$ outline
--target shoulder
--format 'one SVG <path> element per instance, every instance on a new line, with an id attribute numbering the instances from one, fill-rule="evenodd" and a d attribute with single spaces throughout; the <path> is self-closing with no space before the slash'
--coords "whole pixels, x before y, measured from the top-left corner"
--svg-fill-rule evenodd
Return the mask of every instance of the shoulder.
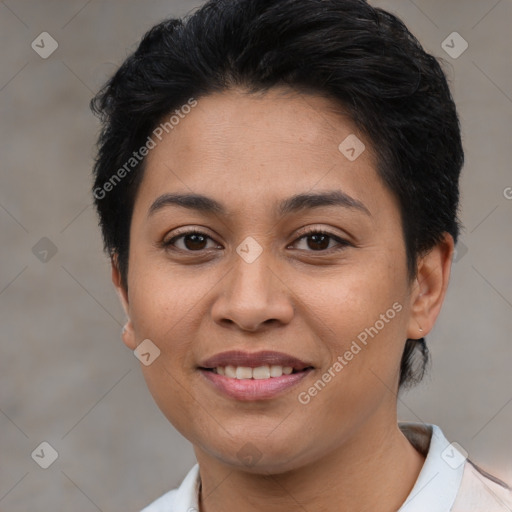
<path id="1" fill-rule="evenodd" d="M 469 460 L 467 460 L 465 466 L 462 480 L 452 512 L 466 512 L 469 510 L 472 512 L 508 512 L 512 510 L 512 490 L 510 486 L 486 472 Z"/>
<path id="2" fill-rule="evenodd" d="M 141 512 L 170 512 L 198 510 L 198 494 L 200 482 L 199 471 L 199 467 L 196 463 L 190 470 L 183 480 L 181 484 L 178 488 L 169 491 L 144 508 Z"/>

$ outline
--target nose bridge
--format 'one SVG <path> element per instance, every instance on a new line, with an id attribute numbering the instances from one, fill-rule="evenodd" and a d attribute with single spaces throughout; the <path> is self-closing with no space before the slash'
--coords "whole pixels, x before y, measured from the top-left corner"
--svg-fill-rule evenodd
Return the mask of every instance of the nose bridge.
<path id="1" fill-rule="evenodd" d="M 277 275 L 277 271 L 272 263 L 269 249 L 263 250 L 254 258 L 255 245 L 251 247 L 249 240 L 249 245 L 240 244 L 233 259 L 233 266 L 228 278 L 224 282 L 224 289 L 214 304 L 212 312 L 214 319 L 218 322 L 229 321 L 246 330 L 256 330 L 261 323 L 276 320 L 284 323 L 289 322 L 293 314 L 293 307 Z"/>
<path id="2" fill-rule="evenodd" d="M 254 247 L 251 247 L 249 242 L 248 252 L 244 254 L 243 250 L 247 250 L 247 246 L 241 244 L 237 251 L 238 255 L 234 258 L 233 265 L 233 269 L 228 295 L 240 305 L 243 306 L 249 303 L 253 307 L 263 307 L 271 301 L 274 274 L 271 269 L 272 262 L 269 259 L 269 250 L 263 251 L 256 257 L 250 252 L 254 252 Z"/>

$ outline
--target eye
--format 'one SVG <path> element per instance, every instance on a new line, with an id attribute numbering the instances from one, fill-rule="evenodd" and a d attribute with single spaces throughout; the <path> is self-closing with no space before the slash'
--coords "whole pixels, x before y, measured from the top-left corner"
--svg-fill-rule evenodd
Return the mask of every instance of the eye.
<path id="1" fill-rule="evenodd" d="M 326 252 L 332 249 L 337 250 L 341 250 L 351 245 L 349 242 L 327 231 L 316 228 L 309 228 L 297 239 L 295 243 L 305 241 L 306 250 L 317 252 Z M 331 246 L 331 242 L 335 242 L 335 246 Z M 304 250 L 304 248 L 299 248 L 300 250 Z"/>
<path id="2" fill-rule="evenodd" d="M 175 248 L 182 251 L 191 252 L 198 252 L 200 251 L 220 247 L 215 242 L 212 246 L 208 247 L 208 241 L 214 242 L 212 238 L 206 234 L 198 230 L 189 230 L 171 238 L 161 243 L 164 248 Z M 179 242 L 183 243 L 179 247 Z"/>
<path id="3" fill-rule="evenodd" d="M 330 232 L 316 228 L 309 228 L 300 234 L 302 235 L 291 245 L 296 245 L 301 242 L 305 242 L 306 248 L 298 248 L 304 250 L 311 252 L 327 252 L 331 250 L 341 250 L 351 245 L 349 242 Z M 203 232 L 195 229 L 183 232 L 161 243 L 164 248 L 174 249 L 185 252 L 199 252 L 205 250 L 222 248 L 210 236 Z M 212 244 L 208 248 L 208 241 Z M 331 243 L 334 242 L 334 247 Z"/>

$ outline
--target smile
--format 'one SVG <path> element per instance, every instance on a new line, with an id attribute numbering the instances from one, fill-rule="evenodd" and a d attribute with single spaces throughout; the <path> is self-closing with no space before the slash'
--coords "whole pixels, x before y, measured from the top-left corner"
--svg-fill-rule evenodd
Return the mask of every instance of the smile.
<path id="1" fill-rule="evenodd" d="M 257 380 L 281 377 L 283 375 L 289 375 L 294 372 L 293 368 L 289 366 L 271 365 L 266 365 L 253 368 L 245 366 L 237 366 L 229 365 L 224 367 L 220 366 L 211 370 L 220 375 L 226 376 L 228 378 L 241 380 L 246 379 L 255 379 Z"/>
<path id="2" fill-rule="evenodd" d="M 222 395 L 236 400 L 247 401 L 265 400 L 273 398 L 292 388 L 309 375 L 314 369 L 313 365 L 287 354 L 276 352 L 266 351 L 255 353 L 249 353 L 242 351 L 231 351 L 218 354 L 203 361 L 198 369 L 207 382 L 207 384 Z"/>

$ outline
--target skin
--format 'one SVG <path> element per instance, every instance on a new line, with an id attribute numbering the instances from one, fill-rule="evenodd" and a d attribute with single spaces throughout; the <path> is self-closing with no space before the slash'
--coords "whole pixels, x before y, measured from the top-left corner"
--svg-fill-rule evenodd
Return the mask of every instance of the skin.
<path id="1" fill-rule="evenodd" d="M 407 338 L 419 339 L 431 330 L 441 308 L 449 278 L 454 243 L 450 235 L 419 260 L 416 279 L 409 280 L 398 203 L 377 174 L 373 149 L 352 123 L 325 98 L 278 88 L 258 95 L 235 89 L 200 98 L 196 107 L 148 154 L 145 173 L 135 203 L 130 235 L 128 292 L 123 288 L 114 258 L 111 275 L 129 319 L 122 339 L 131 350 L 148 337 L 162 352 L 150 366 L 140 365 L 150 391 L 165 416 L 193 445 L 200 467 L 202 486 L 199 506 L 203 512 L 312 510 L 319 511 L 396 511 L 407 498 L 425 461 L 397 428 L 396 396 L 401 355 Z M 270 400 L 240 402 L 219 393 L 197 370 L 200 362 L 213 355 L 231 349 L 281 351 L 312 363 L 315 368 L 299 385 Z M 297 393 L 308 390 L 365 329 L 371 326 L 397 301 L 403 308 L 306 406 L 298 402 Z M 274 205 L 296 193 L 341 191 L 364 204 L 367 211 L 339 206 L 316 207 L 278 216 Z M 227 215 L 201 212 L 177 206 L 167 206 L 148 216 L 149 206 L 163 193 L 199 193 L 221 202 Z M 356 134 L 367 149 L 352 163 L 337 148 L 349 134 Z M 235 250 L 248 235 L 258 241 L 263 253 L 249 264 Z M 305 227 L 319 228 L 350 243 L 341 247 L 333 237 L 320 246 L 300 232 Z M 184 237 L 165 249 L 160 243 L 177 236 L 177 228 L 193 227 L 211 237 L 194 242 Z M 249 467 L 236 454 L 250 441 L 249 449 L 261 454 Z"/>

